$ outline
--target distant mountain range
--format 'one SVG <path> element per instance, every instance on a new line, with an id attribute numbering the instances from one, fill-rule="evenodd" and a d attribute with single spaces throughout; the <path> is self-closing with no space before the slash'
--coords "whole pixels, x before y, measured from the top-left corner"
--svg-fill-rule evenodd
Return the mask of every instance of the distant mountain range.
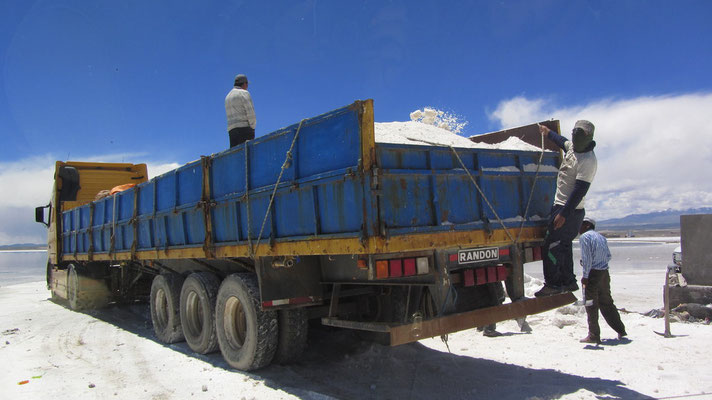
<path id="1" fill-rule="evenodd" d="M 23 243 L 22 244 L 0 245 L 0 250 L 29 250 L 42 249 L 46 249 L 47 245 L 45 244 Z"/>
<path id="2" fill-rule="evenodd" d="M 597 222 L 597 229 L 610 229 L 621 230 L 644 229 L 661 229 L 680 228 L 680 215 L 707 214 L 712 214 L 712 207 L 703 207 L 684 210 L 674 210 L 670 209 L 663 211 L 654 212 L 643 214 L 633 214 L 622 218 L 603 220 Z"/>

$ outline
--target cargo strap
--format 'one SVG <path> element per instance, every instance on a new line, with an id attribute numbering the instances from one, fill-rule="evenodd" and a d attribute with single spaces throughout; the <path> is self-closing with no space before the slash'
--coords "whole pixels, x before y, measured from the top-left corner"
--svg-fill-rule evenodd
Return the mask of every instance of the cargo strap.
<path id="1" fill-rule="evenodd" d="M 543 157 L 545 150 L 545 140 L 543 135 L 541 135 L 541 150 L 534 179 L 525 211 L 523 219 L 521 223 L 516 242 L 519 242 L 521 235 L 523 226 L 528 214 L 530 206 L 534 193 L 535 187 L 539 177 L 540 168 L 542 163 Z"/>
<path id="2" fill-rule="evenodd" d="M 273 204 L 277 189 L 285 170 L 290 167 L 292 159 L 292 152 L 302 127 L 305 119 L 300 121 L 300 122 L 289 149 L 286 153 L 285 161 L 283 163 L 277 180 L 274 186 L 270 199 L 256 242 L 256 246 L 254 249 L 250 241 L 249 248 L 250 257 L 254 259 L 255 257 L 256 251 L 259 246 L 265 225 L 270 213 L 272 205 Z M 249 227 L 248 229 L 248 238 L 249 236 Z M 249 217 L 249 211 L 248 213 L 248 219 Z"/>

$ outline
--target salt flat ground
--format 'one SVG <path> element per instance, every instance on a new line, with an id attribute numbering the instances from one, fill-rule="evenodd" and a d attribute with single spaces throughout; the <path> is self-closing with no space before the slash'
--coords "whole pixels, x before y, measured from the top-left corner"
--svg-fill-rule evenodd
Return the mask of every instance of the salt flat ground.
<path id="1" fill-rule="evenodd" d="M 193 354 L 185 343 L 165 346 L 154 339 L 146 305 L 115 307 L 88 313 L 74 312 L 51 301 L 43 282 L 14 283 L 0 288 L 0 399 L 27 399 L 126 398 L 139 399 L 300 398 L 313 399 L 436 399 L 648 399 L 657 398 L 712 399 L 712 325 L 673 323 L 674 338 L 665 338 L 653 332 L 664 330 L 663 320 L 637 314 L 662 306 L 661 288 L 670 253 L 677 244 L 610 244 L 614 258 L 611 264 L 613 295 L 618 307 L 635 312 L 621 314 L 631 340 L 620 342 L 601 318 L 603 344 L 595 347 L 577 342 L 587 332 L 584 308 L 569 306 L 527 318 L 534 331 L 525 335 L 512 320 L 499 324 L 500 337 L 488 338 L 473 329 L 449 335 L 447 345 L 439 337 L 393 348 L 361 340 L 354 332 L 316 327 L 310 331 L 309 346 L 301 362 L 287 366 L 276 365 L 248 373 L 232 370 L 224 362 L 219 353 L 203 356 Z M 532 262 L 525 269 L 533 277 L 526 288 L 530 294 L 537 287 L 541 266 Z"/>

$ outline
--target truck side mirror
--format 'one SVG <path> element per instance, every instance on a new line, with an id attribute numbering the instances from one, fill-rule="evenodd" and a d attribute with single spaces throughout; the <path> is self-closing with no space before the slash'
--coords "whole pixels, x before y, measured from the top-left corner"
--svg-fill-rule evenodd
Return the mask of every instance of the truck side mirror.
<path id="1" fill-rule="evenodd" d="M 50 207 L 48 206 L 41 206 L 35 208 L 35 221 L 43 224 L 49 228 L 49 224 L 45 222 L 44 217 L 44 208 Z"/>

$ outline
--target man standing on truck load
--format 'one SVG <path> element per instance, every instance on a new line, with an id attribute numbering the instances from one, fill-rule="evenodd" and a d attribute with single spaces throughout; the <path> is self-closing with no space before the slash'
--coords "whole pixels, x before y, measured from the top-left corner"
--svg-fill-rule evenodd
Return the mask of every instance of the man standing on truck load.
<path id="1" fill-rule="evenodd" d="M 256 119 L 252 100 L 248 90 L 248 81 L 246 75 L 240 74 L 235 77 L 234 87 L 227 95 L 225 99 L 225 105 L 230 143 L 230 147 L 234 147 L 245 142 L 245 141 L 254 139 L 255 135 Z"/>
<path id="2" fill-rule="evenodd" d="M 589 333 L 585 338 L 579 341 L 583 343 L 600 343 L 600 328 L 598 322 L 598 314 L 599 310 L 610 327 L 617 331 L 619 341 L 627 334 L 611 295 L 610 288 L 610 277 L 608 269 L 608 263 L 612 257 L 607 244 L 607 240 L 602 235 L 595 231 L 595 220 L 586 216 L 580 228 L 581 264 L 583 269 L 581 282 L 585 293 L 585 300 L 592 300 L 592 305 L 586 307 Z"/>
<path id="3" fill-rule="evenodd" d="M 534 295 L 538 297 L 557 294 L 562 292 L 579 290 L 573 270 L 572 241 L 576 237 L 585 214 L 584 205 L 584 198 L 594 178 L 597 168 L 597 160 L 593 150 L 596 144 L 593 138 L 595 126 L 590 122 L 585 120 L 579 120 L 575 124 L 572 134 L 572 141 L 567 139 L 543 125 L 539 125 L 540 133 L 564 150 L 565 154 L 558 173 L 555 199 L 552 207 L 544 245 L 542 251 L 545 286 Z"/>

